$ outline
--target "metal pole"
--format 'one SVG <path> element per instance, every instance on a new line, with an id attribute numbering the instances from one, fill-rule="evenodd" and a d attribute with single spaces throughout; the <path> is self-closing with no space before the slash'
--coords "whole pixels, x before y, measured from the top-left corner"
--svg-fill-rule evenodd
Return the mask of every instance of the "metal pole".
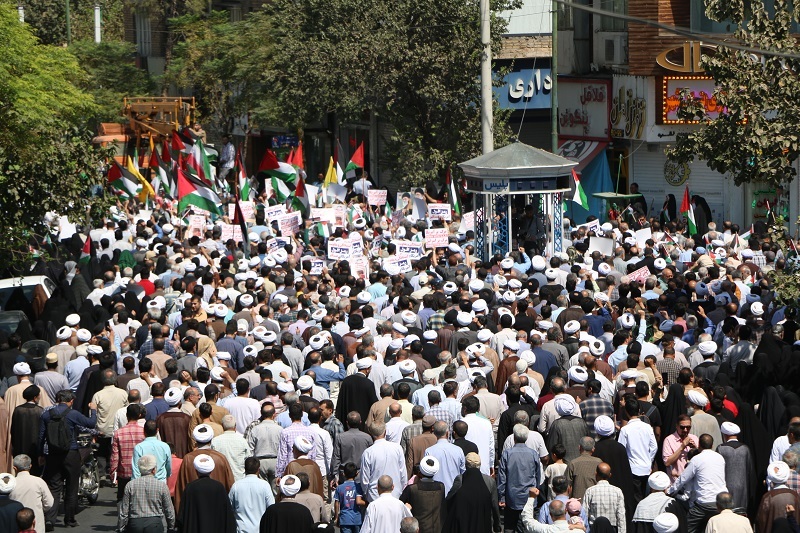
<path id="1" fill-rule="evenodd" d="M 20 2 L 17 7 L 19 21 L 20 23 L 24 23 L 25 22 L 24 13 L 24 7 Z"/>
<path id="2" fill-rule="evenodd" d="M 95 43 L 101 43 L 101 8 L 99 4 L 95 4 L 94 9 L 94 19 L 95 27 L 94 25 L 95 33 Z"/>
<path id="3" fill-rule="evenodd" d="M 551 27 L 552 42 L 551 47 L 552 51 L 551 68 L 551 136 L 552 150 L 555 154 L 558 149 L 558 107 L 557 86 L 558 68 L 557 53 L 558 49 L 557 42 L 558 10 L 558 6 L 557 1 L 553 0 L 552 5 L 552 18 Z"/>
<path id="4" fill-rule="evenodd" d="M 67 42 L 68 45 L 71 44 L 71 29 L 70 4 L 70 0 L 65 0 L 65 10 Z"/>
<path id="5" fill-rule="evenodd" d="M 492 77 L 491 64 L 492 60 L 490 22 L 490 9 L 489 0 L 480 0 L 481 26 L 480 24 L 481 42 L 483 49 L 481 60 L 481 123 L 482 145 L 482 153 L 486 154 L 493 151 L 493 110 Z"/>

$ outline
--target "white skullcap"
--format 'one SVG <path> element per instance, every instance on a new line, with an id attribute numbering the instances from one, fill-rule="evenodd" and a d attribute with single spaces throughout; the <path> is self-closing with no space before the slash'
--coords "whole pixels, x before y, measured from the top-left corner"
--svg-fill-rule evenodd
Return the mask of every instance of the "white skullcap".
<path id="1" fill-rule="evenodd" d="M 84 343 L 88 342 L 92 337 L 91 333 L 86 329 L 80 328 L 82 329 L 78 329 L 76 336 L 78 341 Z"/>
<path id="2" fill-rule="evenodd" d="M 574 399 L 570 396 L 565 394 L 561 394 L 554 398 L 554 406 L 557 413 L 561 416 L 565 416 L 572 415 L 577 409 L 577 405 Z"/>
<path id="3" fill-rule="evenodd" d="M 703 341 L 698 346 L 698 351 L 703 355 L 709 355 L 715 353 L 717 349 L 717 344 L 713 341 Z"/>
<path id="4" fill-rule="evenodd" d="M 493 334 L 490 329 L 482 329 L 477 332 L 477 339 L 482 342 L 487 342 L 492 338 Z"/>
<path id="5" fill-rule="evenodd" d="M 790 474 L 790 467 L 783 461 L 776 461 L 769 464 L 767 472 L 767 480 L 774 485 L 785 483 L 788 479 Z"/>
<path id="6" fill-rule="evenodd" d="M 658 270 L 662 270 L 666 267 L 666 263 L 665 259 L 661 258 L 658 258 L 654 260 L 654 267 Z"/>
<path id="7" fill-rule="evenodd" d="M 313 389 L 314 381 L 312 377 L 307 375 L 304 375 L 297 379 L 297 388 L 302 391 Z"/>
<path id="8" fill-rule="evenodd" d="M 356 299 L 358 303 L 362 304 L 366 304 L 370 302 L 372 298 L 371 294 L 366 291 L 362 291 L 357 294 Z"/>
<path id="9" fill-rule="evenodd" d="M 248 265 L 251 269 L 252 268 L 259 266 L 261 262 L 260 258 L 257 256 L 255 256 L 249 259 Z"/>
<path id="10" fill-rule="evenodd" d="M 695 390 L 690 390 L 687 395 L 689 402 L 698 406 L 702 408 L 706 406 L 709 402 L 707 397 L 703 394 Z"/>
<path id="11" fill-rule="evenodd" d="M 457 315 L 456 319 L 458 324 L 462 326 L 468 326 L 472 322 L 473 318 L 471 314 L 466 312 L 461 311 Z"/>
<path id="12" fill-rule="evenodd" d="M 68 326 L 63 326 L 58 329 L 56 335 L 58 340 L 68 340 L 71 336 L 73 332 L 72 328 Z"/>
<path id="13" fill-rule="evenodd" d="M 395 350 L 399 349 L 403 347 L 403 340 L 399 338 L 395 339 L 392 339 L 389 344 L 389 348 L 395 349 Z"/>
<path id="14" fill-rule="evenodd" d="M 225 305 L 220 303 L 221 304 L 216 304 L 214 308 L 214 315 L 219 318 L 223 318 L 227 315 L 228 309 Z"/>
<path id="15" fill-rule="evenodd" d="M 254 299 L 252 295 L 247 293 L 240 296 L 239 301 L 243 307 L 249 307 L 253 305 L 254 301 Z"/>
<path id="16" fill-rule="evenodd" d="M 210 369 L 210 377 L 212 381 L 223 381 L 222 372 L 223 374 L 224 370 L 222 367 L 217 366 Z"/>
<path id="17" fill-rule="evenodd" d="M 509 288 L 514 289 L 518 289 L 522 288 L 522 282 L 518 279 L 514 278 L 510 280 L 509 279 L 508 284 Z"/>
<path id="18" fill-rule="evenodd" d="M 469 345 L 465 348 L 465 352 L 470 356 L 474 358 L 476 356 L 485 354 L 486 350 L 486 346 L 481 343 L 474 343 Z"/>
<path id="19" fill-rule="evenodd" d="M 548 330 L 553 327 L 553 323 L 550 321 L 546 320 L 542 320 L 537 323 L 537 327 L 542 330 L 544 331 Z"/>
<path id="20" fill-rule="evenodd" d="M 403 310 L 400 314 L 404 324 L 410 325 L 415 323 L 417 318 L 416 314 L 412 311 L 408 310 Z"/>
<path id="21" fill-rule="evenodd" d="M 277 388 L 279 392 L 288 393 L 288 392 L 292 392 L 295 390 L 294 387 L 291 382 L 287 381 L 283 381 L 285 382 L 278 383 Z"/>
<path id="22" fill-rule="evenodd" d="M 433 330 L 427 330 L 423 332 L 423 337 L 425 340 L 432 341 L 436 340 L 438 338 L 438 334 L 437 331 Z"/>
<path id="23" fill-rule="evenodd" d="M 500 265 L 504 270 L 508 270 L 512 268 L 514 264 L 514 262 L 513 258 L 508 257 L 503 259 L 500 263 Z"/>
<path id="24" fill-rule="evenodd" d="M 350 287 L 345 285 L 340 288 L 338 292 L 339 296 L 343 298 L 349 298 L 349 297 L 351 293 L 351 289 Z"/>
<path id="25" fill-rule="evenodd" d="M 443 291 L 446 296 L 449 296 L 456 292 L 458 288 L 457 285 L 453 282 L 449 281 L 444 283 L 443 287 Z"/>
<path id="26" fill-rule="evenodd" d="M 482 299 L 478 299 L 472 303 L 472 310 L 476 312 L 485 312 L 488 310 L 488 306 L 486 301 Z"/>
<path id="27" fill-rule="evenodd" d="M 517 300 L 520 301 L 525 299 L 528 298 L 529 294 L 529 290 L 527 289 L 522 289 L 517 295 Z"/>
<path id="28" fill-rule="evenodd" d="M 215 463 L 212 457 L 206 454 L 200 454 L 195 457 L 193 463 L 194 467 L 199 474 L 203 475 L 207 475 L 214 471 Z"/>
<path id="29" fill-rule="evenodd" d="M 413 373 L 416 369 L 416 363 L 412 360 L 408 359 L 398 363 L 397 364 L 401 374 L 406 375 Z"/>
<path id="30" fill-rule="evenodd" d="M 193 429 L 192 435 L 195 441 L 199 444 L 204 444 L 210 442 L 214 437 L 214 432 L 211 426 L 207 424 L 200 424 Z"/>
<path id="31" fill-rule="evenodd" d="M 29 364 L 24 362 L 19 362 L 21 363 L 16 363 L 13 367 L 13 373 L 18 376 L 28 375 L 31 374 L 31 370 Z"/>
<path id="32" fill-rule="evenodd" d="M 272 255 L 277 264 L 281 264 L 287 261 L 288 257 L 288 254 L 286 250 L 282 248 L 278 248 Z"/>
<path id="33" fill-rule="evenodd" d="M 248 331 L 249 327 L 249 324 L 247 320 L 243 319 L 240 319 L 236 321 L 237 327 L 237 331 L 240 332 L 244 332 Z"/>
<path id="34" fill-rule="evenodd" d="M 600 357 L 604 354 L 606 350 L 604 342 L 598 339 L 594 339 L 596 340 L 590 342 L 589 346 L 590 350 L 590 353 L 596 357 Z"/>
<path id="35" fill-rule="evenodd" d="M 673 533 L 678 530 L 680 524 L 676 515 L 671 513 L 661 513 L 653 522 L 653 527 L 656 533 Z"/>
<path id="36" fill-rule="evenodd" d="M 184 267 L 184 271 L 188 273 L 193 272 L 196 270 L 196 265 L 195 263 L 191 261 L 186 261 Z"/>
<path id="37" fill-rule="evenodd" d="M 0 476 L 0 494 L 10 494 L 15 488 L 17 483 L 16 479 L 12 474 L 8 473 L 2 473 Z"/>
<path id="38" fill-rule="evenodd" d="M 165 392 L 164 398 L 168 405 L 173 406 L 178 405 L 181 401 L 183 397 L 183 393 L 180 388 L 172 387 Z"/>
<path id="39" fill-rule="evenodd" d="M 627 369 L 620 373 L 621 378 L 625 380 L 631 379 L 635 379 L 639 374 L 638 370 L 636 369 Z"/>
<path id="40" fill-rule="evenodd" d="M 356 363 L 356 366 L 358 370 L 362 370 L 367 369 L 372 367 L 373 363 L 373 359 L 369 357 L 364 357 L 359 359 Z"/>
<path id="41" fill-rule="evenodd" d="M 77 314 L 68 314 L 65 320 L 66 325 L 73 327 L 77 326 L 80 322 L 80 316 Z"/>
<path id="42" fill-rule="evenodd" d="M 598 270 L 599 274 L 604 275 L 608 275 L 611 271 L 611 266 L 607 263 L 600 263 L 598 266 Z"/>
<path id="43" fill-rule="evenodd" d="M 216 356 L 218 360 L 231 360 L 232 357 L 230 353 L 225 351 L 221 351 L 217 352 Z"/>
<path id="44" fill-rule="evenodd" d="M 299 451 L 304 454 L 309 452 L 314 447 L 314 443 L 306 437 L 301 435 L 295 438 L 293 442 L 293 446 Z"/>
<path id="45" fill-rule="evenodd" d="M 298 477 L 293 475 L 287 475 L 282 477 L 279 483 L 280 488 L 281 492 L 284 496 L 291 497 L 297 494 L 300 490 L 301 485 L 300 481 Z"/>
<path id="46" fill-rule="evenodd" d="M 568 371 L 568 380 L 578 383 L 585 383 L 588 379 L 589 376 L 587 371 L 585 368 L 578 366 L 572 366 Z"/>
<path id="47" fill-rule="evenodd" d="M 739 426 L 736 424 L 728 421 L 721 423 L 721 433 L 724 435 L 732 436 L 740 434 L 741 431 Z"/>
<path id="48" fill-rule="evenodd" d="M 396 322 L 392 324 L 393 329 L 397 332 L 403 334 L 407 334 L 408 332 L 408 328 L 402 324 Z"/>
<path id="49" fill-rule="evenodd" d="M 320 350 L 325 344 L 325 337 L 318 334 L 313 336 L 309 340 L 309 344 L 313 350 Z"/>
<path id="50" fill-rule="evenodd" d="M 534 270 L 539 271 L 545 270 L 546 266 L 546 261 L 542 256 L 538 255 L 531 258 L 532 267 Z"/>
<path id="51" fill-rule="evenodd" d="M 577 333 L 580 329 L 580 324 L 578 321 L 574 320 L 569 320 L 564 326 L 564 332 L 568 334 L 572 334 Z"/>
<path id="52" fill-rule="evenodd" d="M 277 340 L 277 334 L 273 331 L 268 331 L 262 335 L 262 341 L 267 345 L 274 344 Z"/>
<path id="53" fill-rule="evenodd" d="M 506 303 L 513 303 L 516 299 L 516 294 L 509 290 L 502 294 L 502 300 Z M 474 310 L 474 305 L 473 308 Z"/>
<path id="54" fill-rule="evenodd" d="M 414 334 L 412 334 L 403 338 L 403 345 L 406 346 L 410 345 L 413 341 L 418 341 L 420 340 L 418 336 Z M 364 328 L 368 330 L 370 328 Z"/>
<path id="55" fill-rule="evenodd" d="M 604 437 L 610 436 L 614 434 L 615 430 L 615 426 L 613 420 L 609 416 L 605 415 L 601 415 L 595 419 L 594 424 L 594 429 L 597 434 Z"/>
<path id="56" fill-rule="evenodd" d="M 503 344 L 503 347 L 508 349 L 514 352 L 516 352 L 520 349 L 520 345 L 519 342 L 513 339 L 506 339 Z"/>
<path id="57" fill-rule="evenodd" d="M 743 249 L 740 254 L 743 259 L 745 258 L 750 259 L 754 257 L 754 251 L 750 249 Z"/>
<path id="58" fill-rule="evenodd" d="M 461 249 L 457 243 L 449 243 L 448 245 L 448 249 L 452 252 L 457 253 L 461 253 Z"/>
<path id="59" fill-rule="evenodd" d="M 497 274 L 499 275 L 495 275 L 493 279 L 494 281 L 499 287 L 503 287 L 507 286 L 507 278 L 501 274 Z"/>
<path id="60" fill-rule="evenodd" d="M 324 309 L 316 309 L 311 315 L 312 319 L 318 321 L 319 321 L 327 315 L 327 311 Z"/>
<path id="61" fill-rule="evenodd" d="M 237 262 L 238 270 L 243 272 L 247 270 L 248 266 L 248 260 L 244 258 L 237 260 Z"/>
<path id="62" fill-rule="evenodd" d="M 666 473 L 661 471 L 658 471 L 651 474 L 648 479 L 648 484 L 651 489 L 658 491 L 663 491 L 667 489 L 671 484 L 669 477 Z"/>
<path id="63" fill-rule="evenodd" d="M 429 455 L 422 458 L 419 465 L 420 472 L 427 477 L 433 477 L 439 471 L 440 467 L 439 461 L 434 457 Z"/>
<path id="64" fill-rule="evenodd" d="M 753 302 L 750 307 L 750 311 L 754 316 L 759 317 L 763 315 L 764 313 L 764 308 L 763 303 L 759 302 Z"/>
<path id="65" fill-rule="evenodd" d="M 554 280 L 557 278 L 558 274 L 556 270 L 552 268 L 549 268 L 545 270 L 545 275 L 548 280 Z"/>
<path id="66" fill-rule="evenodd" d="M 474 279 L 470 281 L 468 286 L 471 292 L 476 293 L 483 289 L 484 287 L 484 282 L 479 279 Z"/>
<path id="67" fill-rule="evenodd" d="M 624 329 L 630 329 L 634 327 L 635 323 L 635 319 L 633 315 L 629 313 L 624 313 L 621 318 L 621 323 Z"/>

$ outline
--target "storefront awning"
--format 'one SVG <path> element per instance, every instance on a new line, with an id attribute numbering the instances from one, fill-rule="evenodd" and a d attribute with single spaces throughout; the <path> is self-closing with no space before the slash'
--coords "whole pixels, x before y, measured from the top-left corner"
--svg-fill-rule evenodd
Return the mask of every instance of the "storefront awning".
<path id="1" fill-rule="evenodd" d="M 577 162 L 578 166 L 574 168 L 578 174 L 582 174 L 582 172 L 587 165 L 592 162 L 597 155 L 606 149 L 608 142 L 567 139 L 565 140 L 559 140 L 559 147 L 556 153 L 567 159 Z"/>

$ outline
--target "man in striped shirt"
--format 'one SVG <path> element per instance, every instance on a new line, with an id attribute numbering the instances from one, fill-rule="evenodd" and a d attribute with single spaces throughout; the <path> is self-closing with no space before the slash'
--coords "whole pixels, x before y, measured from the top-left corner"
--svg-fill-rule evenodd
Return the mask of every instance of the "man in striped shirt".
<path id="1" fill-rule="evenodd" d="M 145 439 L 143 427 L 138 423 L 143 409 L 142 404 L 128 404 L 126 414 L 127 424 L 113 433 L 110 472 L 112 480 L 116 473 L 118 486 L 117 497 L 118 501 L 122 500 L 125 489 L 132 477 L 134 447 Z"/>
<path id="2" fill-rule="evenodd" d="M 138 459 L 137 465 L 140 476 L 128 484 L 125 488 L 119 512 L 119 531 L 141 531 L 164 532 L 162 517 L 166 520 L 167 531 L 175 530 L 175 512 L 166 483 L 157 480 L 154 476 L 157 465 L 155 456 L 145 455 Z"/>

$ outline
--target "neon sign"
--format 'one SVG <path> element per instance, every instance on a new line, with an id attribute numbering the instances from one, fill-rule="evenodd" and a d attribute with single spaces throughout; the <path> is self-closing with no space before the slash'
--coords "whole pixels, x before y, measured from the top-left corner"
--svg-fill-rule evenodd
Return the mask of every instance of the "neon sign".
<path id="1" fill-rule="evenodd" d="M 693 76 L 695 77 L 664 77 L 662 81 L 662 111 L 661 118 L 663 124 L 677 124 L 698 123 L 699 121 L 688 121 L 680 118 L 679 113 L 681 102 L 681 95 L 684 90 L 688 89 L 693 98 L 700 104 L 709 118 L 714 119 L 726 110 L 717 100 L 714 94 L 716 87 L 714 80 L 708 77 Z"/>

